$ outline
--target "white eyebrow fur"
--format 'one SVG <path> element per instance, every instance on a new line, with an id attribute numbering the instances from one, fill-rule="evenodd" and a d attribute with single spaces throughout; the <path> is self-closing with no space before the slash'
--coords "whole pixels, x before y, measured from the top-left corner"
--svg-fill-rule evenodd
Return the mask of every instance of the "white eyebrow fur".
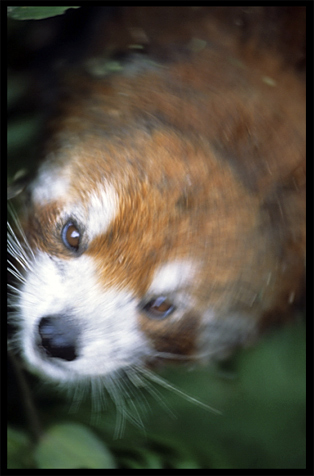
<path id="1" fill-rule="evenodd" d="M 57 200 L 65 196 L 69 190 L 70 180 L 70 176 L 63 172 L 66 170 L 62 166 L 54 164 L 52 168 L 50 164 L 44 163 L 41 167 L 40 172 L 38 176 L 32 185 L 32 197 L 35 203 L 39 204 L 44 205 L 52 201 Z"/>
<path id="2" fill-rule="evenodd" d="M 117 194 L 113 186 L 105 182 L 97 184 L 96 188 L 90 193 L 89 202 L 87 205 L 87 209 L 86 226 L 89 238 L 90 241 L 97 236 L 107 231 L 109 225 L 115 217 L 117 215 L 119 202 Z"/>
<path id="3" fill-rule="evenodd" d="M 157 294 L 173 292 L 190 283 L 193 279 L 195 275 L 195 266 L 189 261 L 182 260 L 178 260 L 167 263 L 158 268 L 156 272 L 148 292 Z"/>

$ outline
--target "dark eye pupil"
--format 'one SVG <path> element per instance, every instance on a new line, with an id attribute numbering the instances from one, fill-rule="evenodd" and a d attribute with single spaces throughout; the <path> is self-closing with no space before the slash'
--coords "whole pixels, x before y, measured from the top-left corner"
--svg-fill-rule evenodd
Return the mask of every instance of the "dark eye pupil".
<path id="1" fill-rule="evenodd" d="M 78 250 L 80 242 L 80 233 L 78 229 L 73 223 L 69 222 L 70 223 L 67 223 L 63 229 L 62 234 L 62 238 L 65 245 L 67 247 L 71 249 Z"/>
<path id="2" fill-rule="evenodd" d="M 175 310 L 175 306 L 165 297 L 161 296 L 150 300 L 143 308 L 144 311 L 147 312 L 150 317 L 161 319 L 165 318 Z"/>

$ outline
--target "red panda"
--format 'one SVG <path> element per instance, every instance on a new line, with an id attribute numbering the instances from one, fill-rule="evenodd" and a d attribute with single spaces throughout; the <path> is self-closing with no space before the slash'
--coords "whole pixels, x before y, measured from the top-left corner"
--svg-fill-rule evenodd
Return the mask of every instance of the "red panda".
<path id="1" fill-rule="evenodd" d="M 131 7 L 126 9 L 118 31 L 115 22 L 102 35 L 105 49 L 112 52 L 130 49 L 134 52 L 113 65 L 103 59 L 86 62 L 82 71 L 68 74 L 56 117 L 50 123 L 51 132 L 45 160 L 27 191 L 27 198 L 17 234 L 10 228 L 8 246 L 12 257 L 20 263 L 19 284 L 13 292 L 18 346 L 29 368 L 49 379 L 68 385 L 113 376 L 122 371 L 127 375 L 137 375 L 157 362 L 209 360 L 254 340 L 262 328 L 287 317 L 291 308 L 303 297 L 305 273 L 305 87 L 302 65 L 304 58 L 293 42 L 303 38 L 304 10 L 287 8 Z M 135 55 L 140 46 L 144 51 Z"/>

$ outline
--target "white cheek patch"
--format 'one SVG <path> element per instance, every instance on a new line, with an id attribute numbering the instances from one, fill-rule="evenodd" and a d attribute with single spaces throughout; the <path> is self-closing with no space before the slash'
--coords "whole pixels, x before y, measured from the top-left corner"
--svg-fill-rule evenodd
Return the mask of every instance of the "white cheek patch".
<path id="1" fill-rule="evenodd" d="M 143 358 L 151 352 L 148 343 L 138 327 L 138 301 L 130 291 L 100 286 L 97 280 L 96 268 L 93 258 L 83 255 L 71 260 L 51 258 L 41 251 L 32 264 L 32 270 L 28 273 L 25 285 L 21 288 L 21 295 L 19 304 L 20 326 L 19 337 L 25 360 L 34 371 L 54 380 L 67 381 L 103 376 L 127 366 L 140 364 Z M 67 320 L 78 329 L 79 340 L 77 350 L 78 357 L 72 361 L 48 357 L 43 352 L 38 330 L 42 317 L 47 317 Z"/>
<path id="2" fill-rule="evenodd" d="M 195 264 L 187 260 L 176 260 L 161 266 L 156 272 L 150 287 L 148 293 L 155 294 L 171 293 L 183 288 L 191 283 L 195 277 Z"/>

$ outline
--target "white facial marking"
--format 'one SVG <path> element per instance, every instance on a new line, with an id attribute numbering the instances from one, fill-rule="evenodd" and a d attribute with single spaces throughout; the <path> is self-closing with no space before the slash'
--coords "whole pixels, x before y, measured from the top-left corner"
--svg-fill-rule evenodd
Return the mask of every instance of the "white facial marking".
<path id="1" fill-rule="evenodd" d="M 173 292 L 184 287 L 192 282 L 195 276 L 195 266 L 190 261 L 186 260 L 177 260 L 161 266 L 156 272 L 149 290 L 150 293 L 160 294 Z"/>
<path id="2" fill-rule="evenodd" d="M 45 163 L 40 167 L 40 172 L 37 178 L 33 183 L 32 188 L 32 195 L 34 202 L 39 204 L 44 205 L 50 202 L 58 200 L 63 197 L 65 197 L 68 192 L 70 184 L 70 176 L 67 172 L 65 168 L 55 164 L 53 167 Z"/>
<path id="3" fill-rule="evenodd" d="M 103 183 L 99 183 L 90 194 L 89 202 L 86 209 L 88 210 L 85 222 L 86 229 L 88 230 L 88 235 L 90 241 L 97 236 L 105 233 L 109 225 L 117 214 L 119 202 L 117 194 L 113 186 L 104 181 Z"/>
<path id="4" fill-rule="evenodd" d="M 83 255 L 72 260 L 62 260 L 58 258 L 52 258 L 42 252 L 37 255 L 31 271 L 27 276 L 26 282 L 22 289 L 19 306 L 20 316 L 20 339 L 25 359 L 34 370 L 56 380 L 67 381 L 102 376 L 129 365 L 140 363 L 143 356 L 149 354 L 149 348 L 145 338 L 138 329 L 137 320 L 137 310 L 138 300 L 128 291 L 119 291 L 113 288 L 102 288 L 97 281 L 93 258 Z M 72 361 L 68 361 L 58 358 L 49 358 L 40 352 L 40 339 L 38 331 L 38 326 L 42 318 L 48 316 L 61 318 L 68 322 L 74 323 L 79 332 L 78 357 Z"/>

